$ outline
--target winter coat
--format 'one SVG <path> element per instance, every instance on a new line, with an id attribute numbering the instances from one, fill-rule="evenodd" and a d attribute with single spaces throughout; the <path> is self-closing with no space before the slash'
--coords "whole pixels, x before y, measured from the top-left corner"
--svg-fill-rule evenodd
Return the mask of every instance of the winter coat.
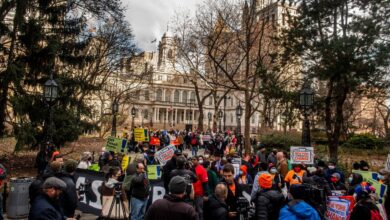
<path id="1" fill-rule="evenodd" d="M 256 203 L 255 208 L 256 206 L 256 219 L 271 220 L 277 220 L 279 216 L 279 212 L 283 205 L 285 200 L 283 194 L 278 191 L 274 190 L 270 190 L 266 189 L 268 190 L 262 190 L 257 193 Z"/>
<path id="2" fill-rule="evenodd" d="M 279 220 L 318 220 L 322 219 L 319 216 L 319 215 L 315 209 L 308 204 L 302 200 L 293 200 L 290 202 L 281 209 L 279 216 Z"/>
<path id="3" fill-rule="evenodd" d="M 208 184 L 209 188 L 208 186 L 210 192 L 208 194 L 210 195 L 214 193 L 215 188 L 219 181 L 219 180 L 218 176 L 214 170 L 208 169 L 207 170 L 208 180 Z"/>
<path id="4" fill-rule="evenodd" d="M 379 213 L 379 209 L 378 208 L 374 203 L 374 202 L 369 199 L 365 199 L 361 200 L 356 204 L 351 213 L 351 215 L 350 220 L 366 220 L 371 219 L 372 212 L 376 212 Z"/>
<path id="5" fill-rule="evenodd" d="M 207 220 L 227 220 L 228 214 L 228 208 L 226 204 L 226 203 L 219 201 L 214 195 L 210 197 L 208 201 L 204 203 L 204 219 Z"/>
<path id="6" fill-rule="evenodd" d="M 66 219 L 64 215 L 58 202 L 58 201 L 54 200 L 50 198 L 46 195 L 45 194 L 41 194 L 36 197 L 32 203 L 29 214 L 29 220 L 64 220 Z"/>
<path id="7" fill-rule="evenodd" d="M 131 183 L 131 197 L 133 197 L 142 200 L 148 198 L 149 194 L 150 184 L 148 179 L 146 175 L 146 173 L 140 173 L 135 176 L 134 176 Z"/>
<path id="8" fill-rule="evenodd" d="M 171 194 L 166 194 L 163 199 L 159 199 L 152 204 L 146 212 L 144 220 L 198 220 L 198 215 L 193 207 L 189 204 L 185 203 L 183 199 Z"/>
<path id="9" fill-rule="evenodd" d="M 64 215 L 68 217 L 69 218 L 73 218 L 77 207 L 78 199 L 74 177 L 69 174 L 65 174 L 55 175 L 59 178 L 65 182 L 67 187 L 66 188 L 60 196 L 60 202 L 61 206 L 63 209 Z"/>
<path id="10" fill-rule="evenodd" d="M 163 178 L 162 176 L 164 183 L 164 187 L 167 192 L 169 191 L 168 186 L 170 179 L 170 172 L 175 169 L 177 168 L 176 162 L 176 158 L 175 156 L 168 160 L 167 162 L 163 167 Z"/>

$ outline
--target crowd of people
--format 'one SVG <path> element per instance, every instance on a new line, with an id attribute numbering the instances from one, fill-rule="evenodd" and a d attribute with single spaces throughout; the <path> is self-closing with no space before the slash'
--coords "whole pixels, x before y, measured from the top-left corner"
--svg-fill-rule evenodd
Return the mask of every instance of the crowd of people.
<path id="1" fill-rule="evenodd" d="M 227 132 L 223 134 L 188 132 L 152 132 L 151 137 L 157 137 L 161 140 L 159 146 L 154 146 L 143 143 L 137 143 L 130 137 L 129 150 L 137 153 L 137 157 L 124 168 L 121 161 L 122 155 L 114 152 L 104 152 L 99 156 L 98 163 L 94 164 L 93 154 L 86 152 L 81 155 L 80 161 L 64 160 L 62 155 L 57 151 L 49 148 L 37 156 L 38 169 L 39 175 L 30 187 L 31 208 L 29 220 L 42 219 L 74 219 L 80 193 L 76 188 L 74 176 L 75 168 L 96 170 L 105 173 L 105 179 L 99 190 L 102 196 L 102 206 L 101 219 L 161 220 L 190 219 L 208 220 L 249 219 L 306 219 L 310 220 L 327 219 L 326 210 L 326 198 L 335 194 L 353 196 L 355 205 L 350 215 L 350 220 L 363 219 L 384 219 L 386 212 L 390 211 L 388 201 L 385 202 L 385 213 L 380 212 L 374 186 L 364 180 L 361 174 L 352 172 L 348 175 L 338 168 L 336 161 L 324 161 L 317 159 L 313 165 L 290 164 L 288 152 L 272 149 L 252 139 L 252 154 L 243 154 L 243 139 L 241 135 L 236 136 Z M 151 185 L 147 172 L 147 165 L 156 165 L 160 163 L 155 157 L 156 152 L 171 144 L 177 138 L 177 147 L 171 159 L 162 166 L 162 179 L 166 193 L 163 198 L 148 205 Z M 117 195 L 124 205 L 119 214 L 112 215 L 110 206 Z M 389 184 L 390 174 L 386 170 L 380 170 L 377 179 L 380 183 Z M 353 165 L 355 170 L 369 170 L 369 165 L 365 160 Z M 204 148 L 203 155 L 198 154 L 199 148 Z M 42 161 L 42 154 L 46 159 Z"/>

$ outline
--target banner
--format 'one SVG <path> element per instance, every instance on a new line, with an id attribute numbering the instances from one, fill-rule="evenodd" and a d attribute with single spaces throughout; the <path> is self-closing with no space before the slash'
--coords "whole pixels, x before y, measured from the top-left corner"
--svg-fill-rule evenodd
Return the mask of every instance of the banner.
<path id="1" fill-rule="evenodd" d="M 139 128 L 134 128 L 134 137 L 136 142 L 148 142 L 149 140 L 149 134 L 147 129 Z"/>
<path id="2" fill-rule="evenodd" d="M 203 135 L 202 140 L 205 142 L 209 142 L 211 140 L 211 136 L 206 134 L 207 135 Z"/>
<path id="3" fill-rule="evenodd" d="M 160 150 L 155 153 L 155 157 L 160 163 L 163 167 L 165 165 L 167 161 L 171 159 L 174 154 L 174 152 L 176 149 L 176 147 L 172 145 L 169 145 Z"/>
<path id="4" fill-rule="evenodd" d="M 327 216 L 329 220 L 348 220 L 349 218 L 354 205 L 352 202 L 354 197 L 350 196 L 344 196 L 340 197 L 334 196 L 329 196 L 327 200 L 327 210 L 325 215 Z"/>
<path id="5" fill-rule="evenodd" d="M 312 147 L 295 146 L 291 146 L 290 151 L 290 156 L 291 164 L 314 164 L 314 148 Z"/>
<path id="6" fill-rule="evenodd" d="M 148 179 L 151 180 L 156 180 L 161 178 L 161 166 L 159 165 L 147 165 L 147 171 Z"/>
<path id="7" fill-rule="evenodd" d="M 117 153 L 120 152 L 124 153 L 127 145 L 127 139 L 117 138 L 110 136 L 109 136 L 107 140 L 106 146 L 105 147 L 105 151 L 112 151 Z"/>
<path id="8" fill-rule="evenodd" d="M 151 137 L 150 143 L 148 144 L 156 146 L 160 146 L 160 139 L 156 137 Z"/>

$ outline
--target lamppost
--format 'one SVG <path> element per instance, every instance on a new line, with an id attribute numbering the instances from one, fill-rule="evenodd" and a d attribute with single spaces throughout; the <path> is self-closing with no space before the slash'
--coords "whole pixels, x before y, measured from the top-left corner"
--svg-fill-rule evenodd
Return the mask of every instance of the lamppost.
<path id="1" fill-rule="evenodd" d="M 208 112 L 208 128 L 210 131 L 210 124 L 212 116 L 211 112 Z"/>
<path id="2" fill-rule="evenodd" d="M 52 105 L 54 101 L 58 96 L 58 85 L 54 79 L 52 73 L 50 76 L 50 79 L 45 82 L 44 85 L 44 95 L 43 93 L 46 102 L 47 102 L 49 109 L 49 126 L 47 130 L 48 140 L 51 144 L 53 140 L 53 128 L 54 130 L 53 116 Z"/>
<path id="3" fill-rule="evenodd" d="M 219 125 L 219 131 L 222 132 L 222 123 L 223 113 L 221 109 L 218 111 Z"/>
<path id="4" fill-rule="evenodd" d="M 137 109 L 134 107 L 132 107 L 131 110 L 132 122 L 131 127 L 132 132 L 134 128 L 134 120 L 136 113 Z"/>
<path id="5" fill-rule="evenodd" d="M 231 97 L 226 95 L 224 96 L 223 97 L 223 130 L 226 131 L 226 105 L 227 105 L 226 101 L 227 99 L 231 99 Z M 219 98 L 217 95 L 217 99 Z"/>
<path id="6" fill-rule="evenodd" d="M 241 118 L 243 111 L 242 106 L 241 108 L 240 101 L 238 105 L 236 108 L 237 125 L 237 135 L 240 135 L 241 133 Z"/>
<path id="7" fill-rule="evenodd" d="M 311 146 L 310 133 L 310 122 L 308 118 L 310 114 L 311 107 L 313 106 L 314 100 L 314 93 L 307 81 L 306 82 L 300 92 L 299 97 L 299 104 L 303 114 L 304 118 L 303 126 L 302 131 L 302 146 Z"/>
<path id="8" fill-rule="evenodd" d="M 113 117 L 112 122 L 112 127 L 111 136 L 116 137 L 116 116 L 118 112 L 119 108 L 119 105 L 117 100 L 115 98 L 112 104 L 112 113 Z"/>

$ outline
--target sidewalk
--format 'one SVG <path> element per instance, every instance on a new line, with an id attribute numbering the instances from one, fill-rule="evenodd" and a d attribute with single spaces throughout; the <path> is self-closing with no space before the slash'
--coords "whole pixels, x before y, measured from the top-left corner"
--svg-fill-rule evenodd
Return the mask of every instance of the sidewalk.
<path id="1" fill-rule="evenodd" d="M 95 220 L 99 217 L 91 214 L 85 213 L 80 212 L 82 211 L 76 210 L 76 215 L 80 214 L 81 216 L 80 220 Z M 26 218 L 18 218 L 18 220 L 28 220 L 27 216 Z M 5 220 L 11 219 L 9 217 L 8 219 L 5 213 L 4 216 L 3 216 Z"/>

